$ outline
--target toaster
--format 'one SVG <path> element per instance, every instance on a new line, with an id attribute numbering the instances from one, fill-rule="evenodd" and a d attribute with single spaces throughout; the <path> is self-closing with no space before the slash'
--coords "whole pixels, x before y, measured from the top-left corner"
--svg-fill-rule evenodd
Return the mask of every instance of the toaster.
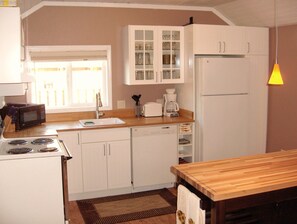
<path id="1" fill-rule="evenodd" d="M 153 117 L 162 116 L 162 104 L 154 102 L 149 102 L 145 104 L 144 103 L 142 115 L 145 117 Z"/>

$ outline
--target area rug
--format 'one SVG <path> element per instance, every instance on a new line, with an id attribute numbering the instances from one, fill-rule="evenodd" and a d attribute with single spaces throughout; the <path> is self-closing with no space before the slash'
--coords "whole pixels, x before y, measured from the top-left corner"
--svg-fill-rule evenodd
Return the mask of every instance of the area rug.
<path id="1" fill-rule="evenodd" d="M 124 222 L 156 216 L 170 214 L 176 212 L 176 196 L 172 194 L 169 190 L 164 188 L 159 190 L 135 193 L 122 195 L 91 199 L 77 201 L 78 206 L 80 210 L 84 220 L 86 224 L 112 224 Z"/>

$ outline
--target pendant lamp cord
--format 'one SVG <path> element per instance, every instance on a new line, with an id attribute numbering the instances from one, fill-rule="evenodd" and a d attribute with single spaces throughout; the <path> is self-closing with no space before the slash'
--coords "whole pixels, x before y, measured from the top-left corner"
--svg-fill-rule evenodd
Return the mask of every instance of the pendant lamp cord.
<path id="1" fill-rule="evenodd" d="M 275 16 L 274 18 L 275 22 L 275 27 L 276 37 L 274 38 L 276 38 L 275 42 L 276 40 L 276 44 L 275 55 L 276 53 L 275 57 L 275 61 L 276 59 L 275 63 L 278 64 L 278 32 L 277 17 L 277 0 L 274 0 L 274 4 Z"/>

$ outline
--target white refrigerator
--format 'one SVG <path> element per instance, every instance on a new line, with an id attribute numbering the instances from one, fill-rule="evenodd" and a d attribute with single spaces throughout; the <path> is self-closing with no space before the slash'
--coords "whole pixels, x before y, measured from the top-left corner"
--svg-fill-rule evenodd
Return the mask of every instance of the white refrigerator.
<path id="1" fill-rule="evenodd" d="M 195 80 L 195 99 L 196 155 L 198 155 L 199 161 L 205 161 L 243 156 L 248 154 L 249 129 L 249 66 L 249 59 L 237 57 L 196 57 L 195 60 L 196 75 Z"/>

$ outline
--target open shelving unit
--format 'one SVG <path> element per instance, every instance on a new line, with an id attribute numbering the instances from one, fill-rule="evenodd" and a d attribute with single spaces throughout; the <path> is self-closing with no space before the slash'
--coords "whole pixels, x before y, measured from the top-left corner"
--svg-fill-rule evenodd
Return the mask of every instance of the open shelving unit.
<path id="1" fill-rule="evenodd" d="M 179 163 L 189 163 L 194 161 L 194 155 L 193 150 L 194 152 L 193 141 L 193 123 L 181 123 L 183 124 L 179 124 L 178 141 L 178 151 Z"/>

